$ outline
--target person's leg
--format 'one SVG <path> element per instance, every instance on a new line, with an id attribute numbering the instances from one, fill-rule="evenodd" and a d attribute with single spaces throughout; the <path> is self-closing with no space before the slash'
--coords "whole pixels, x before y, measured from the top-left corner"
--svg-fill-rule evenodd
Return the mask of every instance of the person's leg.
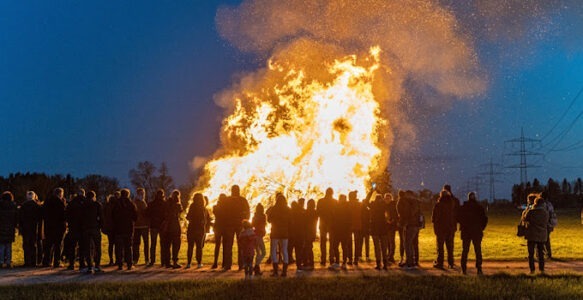
<path id="1" fill-rule="evenodd" d="M 205 234 L 204 232 L 200 232 L 195 236 L 196 252 L 196 260 L 198 265 L 202 265 L 203 248 L 204 246 L 205 238 Z"/>
<path id="2" fill-rule="evenodd" d="M 534 273 L 535 269 L 534 254 L 535 242 L 529 241 L 527 243 L 528 253 L 528 257 L 530 272 L 533 273 Z"/>
<path id="3" fill-rule="evenodd" d="M 189 234 L 187 238 L 187 266 L 188 268 L 191 264 L 193 253 L 195 243 L 194 236 L 193 238 L 192 234 Z"/>
<path id="4" fill-rule="evenodd" d="M 478 274 L 482 274 L 482 257 L 481 242 L 481 238 L 479 237 L 477 237 L 471 240 L 473 244 L 476 257 L 476 268 L 478 272 Z"/>
<path id="5" fill-rule="evenodd" d="M 399 241 L 399 251 L 401 263 L 404 263 L 405 242 L 404 228 L 400 228 L 398 229 Z"/>
<path id="6" fill-rule="evenodd" d="M 415 261 L 414 254 L 415 256 L 414 242 L 419 229 L 415 226 L 407 226 L 404 231 L 405 241 L 404 239 L 405 244 L 406 260 L 406 264 L 408 267 L 412 267 L 415 265 Z M 443 261 L 443 256 L 442 258 L 442 263 Z"/>
<path id="7" fill-rule="evenodd" d="M 349 263 L 352 263 L 353 251 L 353 243 L 352 234 L 350 231 L 346 236 L 346 241 L 345 239 L 346 245 L 346 255 Z M 344 253 L 344 250 L 343 251 Z"/>
<path id="8" fill-rule="evenodd" d="M 241 270 L 244 268 L 244 262 L 242 258 L 242 248 L 240 244 L 239 235 L 242 229 L 243 228 L 238 228 L 237 230 L 236 228 L 235 234 L 237 241 L 237 261 L 238 269 Z"/>
<path id="9" fill-rule="evenodd" d="M 230 269 L 232 266 L 232 248 L 233 246 L 235 233 L 234 230 L 227 230 L 224 235 L 223 238 L 223 264 L 225 269 Z"/>
<path id="10" fill-rule="evenodd" d="M 376 269 L 380 269 L 381 265 L 382 254 L 381 253 L 382 249 L 381 248 L 381 244 L 380 237 L 376 235 L 373 235 L 372 238 L 374 250 L 374 253 L 376 261 Z"/>
<path id="11" fill-rule="evenodd" d="M 413 241 L 413 248 L 414 252 L 413 256 L 414 258 L 414 263 L 417 267 L 418 266 L 419 260 L 419 232 L 420 228 L 419 227 L 415 227 L 415 233 Z"/>
<path id="12" fill-rule="evenodd" d="M 551 231 L 549 230 L 546 232 L 548 233 L 547 237 L 547 241 L 544 243 L 546 255 L 549 259 L 552 258 L 552 254 L 551 243 L 550 237 Z"/>
<path id="13" fill-rule="evenodd" d="M 537 254 L 539 266 L 539 270 L 544 273 L 545 261 L 544 249 L 545 243 L 543 242 L 537 242 L 536 244 L 537 250 Z"/>
<path id="14" fill-rule="evenodd" d="M 150 240 L 151 242 L 149 252 L 149 264 L 152 265 L 155 263 L 156 257 L 156 251 L 159 233 L 159 230 L 155 228 L 151 228 L 153 229 L 150 229 Z"/>
<path id="15" fill-rule="evenodd" d="M 124 258 L 124 240 L 122 235 L 116 235 L 115 238 L 115 245 L 116 243 L 115 251 L 118 268 L 122 269 Z"/>
<path id="16" fill-rule="evenodd" d="M 108 250 L 109 264 L 112 265 L 114 264 L 114 249 L 115 239 L 113 235 L 114 234 L 107 234 L 108 242 Z"/>
<path id="17" fill-rule="evenodd" d="M 445 238 L 443 235 L 439 234 L 435 236 L 437 237 L 436 238 L 437 256 L 436 265 L 439 267 L 443 267 L 444 259 L 444 248 Z"/>
<path id="18" fill-rule="evenodd" d="M 221 231 L 217 230 L 214 234 L 214 240 L 215 244 L 214 253 L 214 260 L 213 264 L 211 268 L 217 268 L 218 266 L 218 259 L 220 251 L 220 249 L 222 241 L 222 235 Z M 223 265 L 222 267 L 224 267 L 224 262 Z"/>
<path id="19" fill-rule="evenodd" d="M 387 258 L 388 262 L 392 263 L 396 260 L 394 260 L 395 250 L 396 243 L 395 242 L 396 230 L 391 228 L 388 233 L 388 254 Z"/>
<path id="20" fill-rule="evenodd" d="M 353 255 L 354 259 L 354 263 L 358 263 L 359 260 L 362 254 L 362 244 L 363 242 L 362 231 L 358 230 L 356 231 L 354 231 L 354 250 Z"/>
<path id="21" fill-rule="evenodd" d="M 257 237 L 256 247 L 256 251 L 255 266 L 259 266 L 265 257 L 266 253 L 265 243 L 264 242 L 263 237 Z"/>
<path id="22" fill-rule="evenodd" d="M 0 243 L 0 266 L 1 266 L 5 263 L 6 259 L 7 245 L 7 243 L 1 242 Z M 6 263 L 8 263 L 7 261 Z"/>
<path id="23" fill-rule="evenodd" d="M 132 244 L 132 250 L 133 264 L 137 264 L 138 261 L 140 257 L 140 253 L 139 252 L 140 248 L 141 234 L 141 229 L 134 229 Z"/>
<path id="24" fill-rule="evenodd" d="M 325 228 L 320 227 L 320 261 L 322 265 L 325 265 L 327 260 L 326 261 L 326 256 L 327 252 L 326 251 L 327 245 L 326 245 L 328 241 L 327 234 L 327 230 L 326 232 Z"/>
<path id="25" fill-rule="evenodd" d="M 128 235 L 124 236 L 124 254 L 126 263 L 129 269 L 133 267 L 133 255 L 132 242 L 133 236 L 131 235 Z"/>
<path id="26" fill-rule="evenodd" d="M 101 260 L 102 252 L 101 245 L 102 237 L 100 232 L 96 232 L 93 237 L 93 242 L 95 247 L 94 254 L 94 261 L 96 269 L 101 267 Z"/>
<path id="27" fill-rule="evenodd" d="M 178 267 L 178 256 L 181 245 L 181 237 L 180 233 L 173 235 L 172 242 L 172 259 L 173 265 L 174 267 Z"/>
<path id="28" fill-rule="evenodd" d="M 451 235 L 447 236 L 446 240 L 447 254 L 448 265 L 449 267 L 453 267 L 454 265 L 454 238 L 455 234 L 453 232 Z"/>
<path id="29" fill-rule="evenodd" d="M 467 266 L 467 260 L 470 246 L 471 240 L 472 239 L 462 239 L 462 248 L 461 261 L 460 263 L 463 274 L 466 274 Z M 476 248 L 475 244 L 474 246 L 474 250 Z"/>

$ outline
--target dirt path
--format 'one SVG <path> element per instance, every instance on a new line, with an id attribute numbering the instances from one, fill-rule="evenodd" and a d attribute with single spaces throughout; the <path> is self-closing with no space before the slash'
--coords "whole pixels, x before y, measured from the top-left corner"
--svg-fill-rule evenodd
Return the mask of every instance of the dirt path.
<path id="1" fill-rule="evenodd" d="M 212 279 L 235 279 L 244 277 L 243 272 L 233 270 L 226 272 L 210 269 L 210 266 L 204 266 L 200 269 L 179 269 L 175 270 L 162 268 L 158 266 L 147 268 L 141 265 L 130 271 L 117 271 L 117 267 L 104 267 L 104 273 L 93 275 L 82 274 L 78 271 L 70 271 L 63 268 L 58 269 L 42 268 L 36 269 L 24 268 L 0 269 L 0 285 L 9 285 L 53 283 L 89 283 L 112 282 L 160 281 L 181 280 Z M 453 269 L 443 270 L 433 269 L 431 262 L 422 262 L 420 268 L 413 270 L 405 270 L 394 265 L 387 271 L 376 271 L 373 264 L 362 262 L 358 268 L 351 267 L 346 271 L 333 271 L 320 267 L 311 272 L 296 272 L 295 266 L 291 266 L 287 277 L 314 277 L 355 276 L 385 276 L 402 275 L 421 276 L 425 275 L 436 276 L 444 275 L 453 276 L 462 276 L 459 265 Z M 527 261 L 489 261 L 484 263 L 483 270 L 485 275 L 492 275 L 497 273 L 518 274 L 529 273 Z M 546 264 L 546 273 L 550 275 L 570 274 L 583 275 L 583 261 L 551 261 Z M 468 276 L 475 276 L 476 271 L 472 262 L 468 262 Z M 268 277 L 271 266 L 263 265 L 266 270 L 263 276 Z"/>

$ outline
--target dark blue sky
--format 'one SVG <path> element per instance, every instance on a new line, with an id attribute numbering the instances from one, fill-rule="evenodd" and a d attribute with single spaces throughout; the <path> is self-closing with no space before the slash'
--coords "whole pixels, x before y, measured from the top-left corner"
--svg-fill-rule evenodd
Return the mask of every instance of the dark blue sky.
<path id="1" fill-rule="evenodd" d="M 260 61 L 231 47 L 216 31 L 215 14 L 219 4 L 232 4 L 240 1 L 142 1 L 137 4 L 124 1 L 61 1 L 54 3 L 42 1 L 1 1 L 0 7 L 0 135 L 4 141 L 0 149 L 0 174 L 33 171 L 52 173 L 70 173 L 77 176 L 94 173 L 118 177 L 123 182 L 127 182 L 127 171 L 140 161 L 167 162 L 178 183 L 185 183 L 192 172 L 189 164 L 193 157 L 211 155 L 218 146 L 218 133 L 222 112 L 213 101 L 214 94 L 229 86 L 234 75 L 245 70 L 252 70 Z M 532 149 L 546 154 L 545 158 L 529 157 L 543 168 L 529 170 L 529 179 L 555 177 L 573 179 L 583 174 L 583 120 L 575 118 L 583 111 L 583 96 L 577 99 L 556 128 L 545 137 L 567 109 L 577 93 L 583 88 L 583 41 L 581 33 L 582 5 L 574 1 L 575 9 L 549 14 L 544 31 L 534 18 L 525 23 L 526 29 L 518 38 L 476 38 L 481 65 L 488 73 L 489 87 L 485 96 L 470 102 L 456 102 L 450 110 L 433 115 L 419 123 L 419 148 L 416 152 L 394 153 L 394 182 L 399 187 L 419 189 L 422 181 L 428 188 L 436 190 L 447 180 L 462 193 L 467 179 L 485 171 L 478 166 L 490 159 L 505 165 L 517 163 L 516 158 L 501 155 L 514 149 L 503 141 L 519 136 L 521 126 L 530 138 L 543 138 L 543 149 Z M 509 196 L 509 185 L 519 179 L 518 170 L 505 170 L 498 188 L 499 196 Z M 572 151 L 551 151 L 554 145 L 551 141 L 574 121 L 572 128 L 554 149 L 561 149 L 578 142 Z M 481 185 L 482 196 L 487 198 L 486 185 Z"/>

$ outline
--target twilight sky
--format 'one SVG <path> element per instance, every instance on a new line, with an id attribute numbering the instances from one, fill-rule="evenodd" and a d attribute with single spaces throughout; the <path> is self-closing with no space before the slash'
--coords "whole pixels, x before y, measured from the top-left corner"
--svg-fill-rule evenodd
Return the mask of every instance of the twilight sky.
<path id="1" fill-rule="evenodd" d="M 220 36 L 214 16 L 221 5 L 238 5 L 241 1 L 140 1 L 139 5 L 128 1 L 7 1 L 0 2 L 0 136 L 3 140 L 0 152 L 0 175 L 18 172 L 70 173 L 78 177 L 93 173 L 117 177 L 126 185 L 128 171 L 140 161 L 167 162 L 171 173 L 179 184 L 186 182 L 193 173 L 191 162 L 195 156 L 210 156 L 219 146 L 219 128 L 223 113 L 214 101 L 214 95 L 230 86 L 235 75 L 266 65 L 262 56 L 242 52 Z M 446 1 L 440 1 L 457 16 L 460 30 L 469 35 L 475 44 L 480 66 L 486 74 L 488 87 L 484 94 L 466 101 L 447 102 L 437 108 L 417 102 L 413 118 L 417 136 L 414 146 L 393 151 L 390 167 L 395 187 L 417 189 L 423 186 L 437 191 L 444 182 L 451 183 L 458 194 L 466 191 L 467 180 L 487 170 L 479 166 L 490 161 L 506 166 L 518 163 L 518 157 L 502 155 L 518 149 L 503 141 L 519 137 L 522 126 L 527 137 L 541 139 L 543 146 L 530 148 L 546 156 L 528 157 L 529 161 L 542 167 L 528 170 L 529 179 L 536 177 L 545 182 L 548 177 L 574 179 L 583 175 L 583 95 L 576 97 L 583 88 L 583 2 L 574 0 L 556 1 L 534 1 L 530 4 L 509 0 L 490 1 L 476 0 L 458 7 Z M 497 197 L 509 197 L 511 184 L 519 181 L 518 169 L 500 169 L 505 174 L 498 176 Z M 486 181 L 479 186 L 481 197 L 488 197 Z"/>

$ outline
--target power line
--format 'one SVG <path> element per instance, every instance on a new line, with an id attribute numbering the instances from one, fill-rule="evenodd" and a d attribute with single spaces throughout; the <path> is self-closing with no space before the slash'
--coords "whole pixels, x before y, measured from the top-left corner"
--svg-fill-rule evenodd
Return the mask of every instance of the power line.
<path id="1" fill-rule="evenodd" d="M 518 138 L 512 139 L 505 141 L 505 143 L 518 144 L 519 146 L 519 150 L 505 154 L 505 155 L 510 156 L 519 156 L 520 160 L 519 164 L 507 166 L 505 167 L 508 168 L 520 169 L 520 184 L 524 183 L 528 181 L 528 168 L 535 168 L 540 166 L 535 165 L 531 165 L 527 163 L 527 157 L 532 156 L 542 156 L 542 153 L 534 152 L 527 149 L 527 143 L 529 143 L 531 148 L 538 144 L 540 148 L 541 140 L 537 139 L 527 138 L 524 136 L 524 132 L 521 127 L 521 136 Z"/>
<path id="2" fill-rule="evenodd" d="M 583 92 L 583 86 L 572 100 L 570 104 L 559 119 L 554 125 L 542 138 L 542 140 L 545 140 L 560 123 L 564 118 L 575 103 L 576 101 Z"/>
<path id="3" fill-rule="evenodd" d="M 478 174 L 482 175 L 486 175 L 488 179 L 489 189 L 489 201 L 492 202 L 495 200 L 495 183 L 499 183 L 503 181 L 501 181 L 496 179 L 496 176 L 501 175 L 503 175 L 503 173 L 498 171 L 498 169 L 502 166 L 499 164 L 493 163 L 492 157 L 489 163 L 485 164 L 483 164 L 480 166 L 487 169 L 487 171 Z"/>

